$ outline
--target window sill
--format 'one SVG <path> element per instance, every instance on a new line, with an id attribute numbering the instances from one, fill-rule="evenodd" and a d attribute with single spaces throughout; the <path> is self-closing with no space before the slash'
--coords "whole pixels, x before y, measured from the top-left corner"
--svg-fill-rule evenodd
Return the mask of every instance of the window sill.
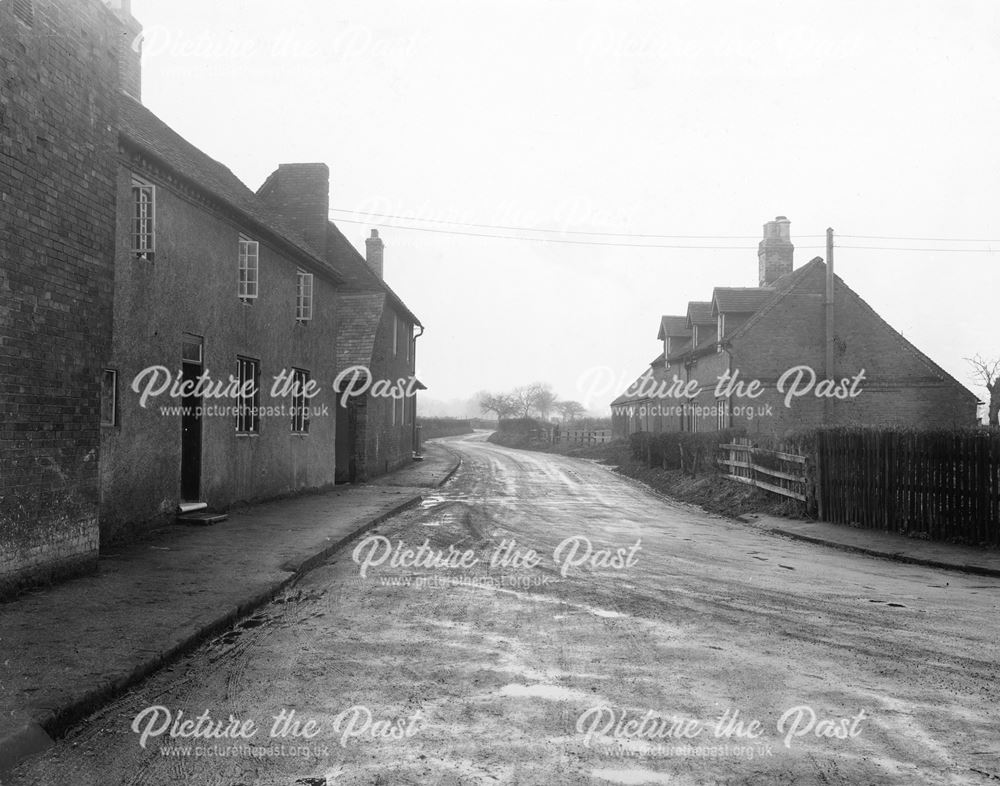
<path id="1" fill-rule="evenodd" d="M 259 432 L 236 432 L 236 438 L 255 438 L 260 436 Z"/>

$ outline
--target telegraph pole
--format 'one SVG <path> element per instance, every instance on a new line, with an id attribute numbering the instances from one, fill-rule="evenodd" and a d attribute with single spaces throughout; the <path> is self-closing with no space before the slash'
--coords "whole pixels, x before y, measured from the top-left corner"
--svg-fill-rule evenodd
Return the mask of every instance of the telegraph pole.
<path id="1" fill-rule="evenodd" d="M 825 336 L 826 340 L 825 373 L 827 379 L 833 379 L 835 373 L 834 362 L 834 240 L 834 231 L 831 227 L 826 230 L 826 270 L 825 311 Z"/>

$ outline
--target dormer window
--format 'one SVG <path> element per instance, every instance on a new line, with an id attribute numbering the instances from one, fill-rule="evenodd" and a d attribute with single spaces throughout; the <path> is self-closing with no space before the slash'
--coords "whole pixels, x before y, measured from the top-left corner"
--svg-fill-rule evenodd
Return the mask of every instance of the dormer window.
<path id="1" fill-rule="evenodd" d="M 724 336 L 725 324 L 725 314 L 720 312 L 718 316 L 717 325 L 717 351 L 722 353 L 722 344 Z"/>
<path id="2" fill-rule="evenodd" d="M 692 350 L 696 348 L 698 344 L 698 327 L 695 323 L 692 327 L 692 344 L 691 346 Z"/>

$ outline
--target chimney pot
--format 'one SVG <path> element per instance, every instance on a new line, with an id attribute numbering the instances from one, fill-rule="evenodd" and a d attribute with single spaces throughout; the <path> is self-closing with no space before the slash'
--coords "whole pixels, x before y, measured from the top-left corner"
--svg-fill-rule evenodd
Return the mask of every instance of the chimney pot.
<path id="1" fill-rule="evenodd" d="M 792 272 L 794 247 L 790 240 L 790 221 L 784 216 L 778 215 L 774 221 L 770 221 L 764 224 L 763 238 L 759 245 L 758 255 L 759 265 L 759 287 L 768 286 L 785 274 Z"/>
<path id="2" fill-rule="evenodd" d="M 370 237 L 366 239 L 366 262 L 373 272 L 381 279 L 383 278 L 383 265 L 384 243 L 379 236 L 377 229 L 372 229 Z"/>

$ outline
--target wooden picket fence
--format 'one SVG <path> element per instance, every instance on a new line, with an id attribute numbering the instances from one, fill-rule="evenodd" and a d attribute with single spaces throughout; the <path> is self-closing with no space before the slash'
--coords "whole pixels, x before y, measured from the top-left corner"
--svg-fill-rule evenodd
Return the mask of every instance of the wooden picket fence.
<path id="1" fill-rule="evenodd" d="M 806 468 L 808 457 L 795 453 L 754 447 L 748 439 L 737 439 L 732 442 L 718 446 L 717 462 L 725 477 L 806 503 L 810 497 Z"/>
<path id="2" fill-rule="evenodd" d="M 612 441 L 612 429 L 586 430 L 573 430 L 560 428 L 554 435 L 554 439 L 558 442 L 564 444 L 604 444 Z"/>
<path id="3" fill-rule="evenodd" d="M 937 540 L 960 540 L 968 543 L 1000 545 L 1000 433 L 983 431 L 911 433 L 861 430 L 817 433 L 816 499 L 820 519 L 866 528 L 886 530 Z"/>

